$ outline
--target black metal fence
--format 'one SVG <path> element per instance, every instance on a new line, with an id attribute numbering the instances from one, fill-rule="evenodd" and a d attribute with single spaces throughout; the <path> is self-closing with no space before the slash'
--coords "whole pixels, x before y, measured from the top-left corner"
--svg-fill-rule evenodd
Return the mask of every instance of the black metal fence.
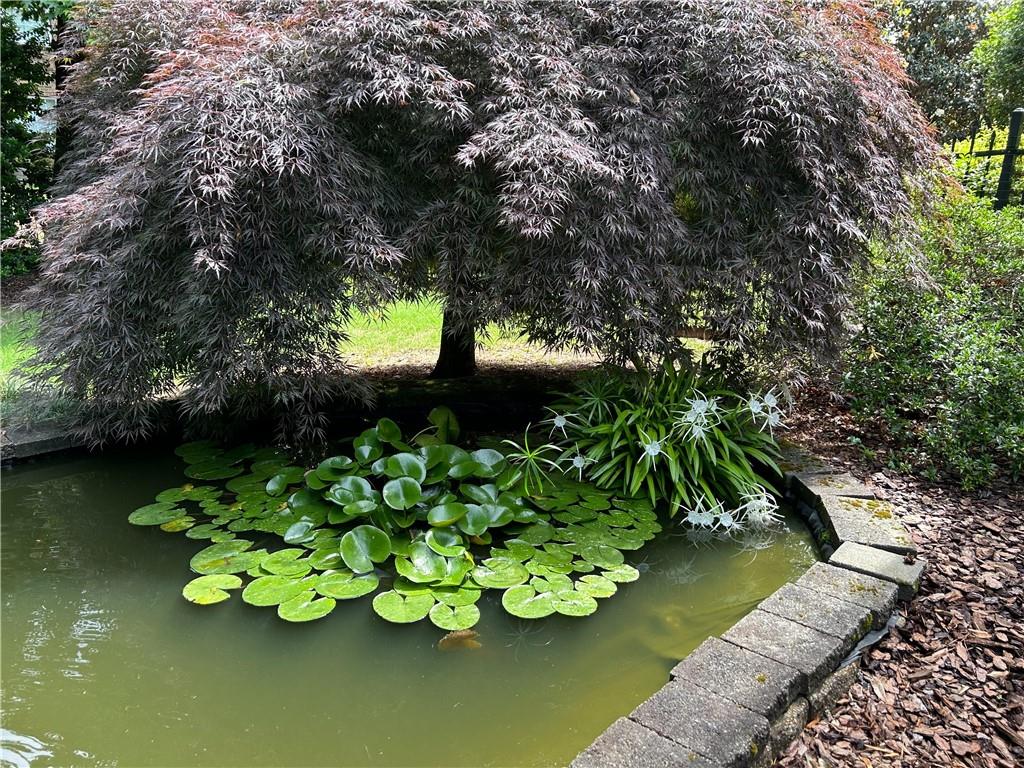
<path id="1" fill-rule="evenodd" d="M 1022 123 L 1024 123 L 1024 106 L 1011 112 L 1008 129 L 982 129 L 977 126 L 968 139 L 952 143 L 951 148 L 957 170 L 961 173 L 964 186 L 980 196 L 993 198 L 993 207 L 998 210 L 1012 203 L 1024 205 L 1024 150 L 1021 146 Z"/>

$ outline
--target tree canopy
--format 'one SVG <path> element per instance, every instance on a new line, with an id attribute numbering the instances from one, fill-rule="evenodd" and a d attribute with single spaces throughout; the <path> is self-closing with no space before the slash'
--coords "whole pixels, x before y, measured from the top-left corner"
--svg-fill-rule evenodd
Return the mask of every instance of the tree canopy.
<path id="1" fill-rule="evenodd" d="M 60 117 L 76 129 L 51 201 L 39 214 L 46 233 L 43 275 L 34 302 L 41 311 L 39 374 L 88 405 L 85 430 L 93 438 L 138 436 L 149 427 L 156 398 L 180 387 L 189 417 L 275 404 L 292 435 L 317 437 L 323 403 L 342 394 L 363 395 L 345 362 L 345 321 L 354 308 L 380 309 L 397 298 L 438 295 L 452 323 L 466 328 L 494 321 L 554 347 L 582 348 L 640 364 L 676 349 L 680 327 L 709 327 L 725 348 L 748 355 L 831 355 L 841 329 L 851 272 L 866 259 L 866 238 L 894 227 L 908 209 L 908 177 L 932 163 L 934 142 L 906 89 L 907 77 L 866 3 L 701 0 L 633 2 L 362 2 L 315 0 L 102 0 L 84 5 L 74 27 L 88 45 L 70 77 Z"/>

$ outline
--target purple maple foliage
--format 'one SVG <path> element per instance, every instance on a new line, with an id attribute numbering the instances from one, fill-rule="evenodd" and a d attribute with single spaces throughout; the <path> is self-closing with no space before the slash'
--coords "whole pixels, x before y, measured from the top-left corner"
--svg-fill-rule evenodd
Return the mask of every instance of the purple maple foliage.
<path id="1" fill-rule="evenodd" d="M 59 110 L 76 135 L 51 201 L 38 215 L 46 234 L 43 273 L 33 302 L 40 312 L 39 375 L 85 405 L 81 425 L 92 440 L 135 438 L 149 431 L 159 398 L 180 391 L 185 413 L 192 419 L 276 407 L 288 435 L 307 440 L 322 436 L 324 404 L 340 396 L 367 396 L 345 361 L 345 323 L 355 309 L 381 309 L 397 298 L 441 297 L 451 334 L 495 321 L 552 347 L 585 349 L 641 365 L 676 350 L 681 327 L 709 328 L 723 348 L 749 357 L 829 355 L 835 348 L 851 275 L 866 259 L 866 239 L 895 227 L 907 210 L 912 178 L 933 164 L 934 147 L 897 57 L 882 43 L 867 3 L 761 0 L 406 2 L 399 0 L 100 0 L 82 5 L 75 27 L 84 49 Z"/>

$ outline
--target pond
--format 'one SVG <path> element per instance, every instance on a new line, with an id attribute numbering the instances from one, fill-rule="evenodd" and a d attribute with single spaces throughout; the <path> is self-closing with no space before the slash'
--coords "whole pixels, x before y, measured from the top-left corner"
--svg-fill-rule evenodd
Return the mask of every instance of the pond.
<path id="1" fill-rule="evenodd" d="M 363 766 L 542 766 L 566 764 L 606 727 L 663 685 L 672 666 L 709 636 L 721 633 L 782 584 L 796 578 L 817 558 L 810 534 L 794 516 L 787 515 L 784 529 L 770 541 L 696 543 L 670 529 L 627 559 L 641 570 L 641 578 L 601 603 L 601 610 L 587 618 L 552 617 L 529 623 L 506 614 L 493 594 L 481 599 L 480 649 L 441 652 L 436 645 L 443 632 L 427 622 L 398 626 L 382 621 L 363 600 L 344 602 L 320 622 L 294 625 L 279 620 L 273 611 L 244 605 L 237 595 L 215 607 L 192 606 L 180 594 L 189 578 L 188 559 L 208 543 L 127 524 L 126 515 L 165 488 L 181 482 L 182 463 L 173 455 L 133 452 L 98 458 L 56 458 L 2 471 L 2 689 L 3 765 L 166 766 L 358 765 Z"/>

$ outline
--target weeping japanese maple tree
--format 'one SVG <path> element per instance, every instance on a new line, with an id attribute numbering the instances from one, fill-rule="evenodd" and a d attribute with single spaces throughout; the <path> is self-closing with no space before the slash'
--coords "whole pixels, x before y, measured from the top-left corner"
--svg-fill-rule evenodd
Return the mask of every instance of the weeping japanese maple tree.
<path id="1" fill-rule="evenodd" d="M 679 0 L 659 2 L 360 2 L 341 0 L 97 0 L 80 8 L 76 40 L 86 43 L 69 83 L 60 115 L 76 135 L 50 203 L 38 215 L 46 234 L 43 275 L 33 302 L 40 313 L 40 374 L 85 405 L 83 427 L 93 439 L 137 437 L 149 428 L 156 400 L 173 389 L 191 418 L 275 405 L 291 435 L 317 437 L 323 404 L 339 396 L 364 396 L 345 360 L 345 324 L 354 309 L 381 311 L 396 299 L 438 297 L 445 310 L 439 376 L 472 371 L 473 330 L 493 321 L 555 348 L 578 348 L 641 365 L 674 351 L 682 328 L 707 328 L 724 347 L 756 355 L 829 355 L 839 335 L 850 273 L 866 258 L 865 238 L 892 228 L 908 208 L 908 180 L 931 163 L 934 150 L 897 58 L 880 39 L 871 13 L 859 3 Z"/>

